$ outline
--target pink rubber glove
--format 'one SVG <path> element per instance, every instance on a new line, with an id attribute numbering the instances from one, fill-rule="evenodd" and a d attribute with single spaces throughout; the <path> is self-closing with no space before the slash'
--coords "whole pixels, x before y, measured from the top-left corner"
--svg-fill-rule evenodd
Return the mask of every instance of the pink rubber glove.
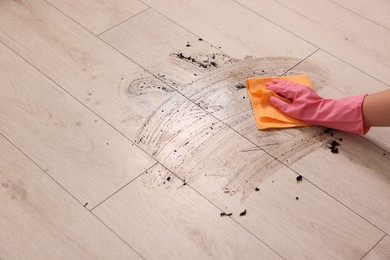
<path id="1" fill-rule="evenodd" d="M 315 91 L 309 87 L 293 82 L 282 80 L 273 80 L 272 82 L 266 83 L 267 89 L 271 90 L 277 94 L 292 100 L 292 103 L 288 103 L 276 97 L 270 97 L 269 102 L 273 106 L 290 116 L 301 120 L 310 124 L 336 129 L 348 132 L 362 134 L 366 134 L 370 128 L 363 125 L 362 103 L 366 95 L 355 96 L 336 100 L 330 99 L 325 99 L 317 95 Z"/>

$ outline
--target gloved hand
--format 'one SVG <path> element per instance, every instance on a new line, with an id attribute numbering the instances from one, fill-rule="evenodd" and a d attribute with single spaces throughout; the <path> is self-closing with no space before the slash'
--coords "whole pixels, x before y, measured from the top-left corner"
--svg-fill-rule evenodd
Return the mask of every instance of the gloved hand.
<path id="1" fill-rule="evenodd" d="M 362 103 L 366 95 L 355 96 L 336 100 L 330 99 L 325 99 L 317 95 L 315 91 L 309 87 L 293 82 L 282 80 L 273 80 L 272 82 L 266 83 L 266 88 L 278 94 L 291 100 L 291 104 L 279 98 L 272 96 L 269 100 L 270 104 L 289 116 L 299 119 L 310 124 L 331 128 L 353 133 L 363 134 L 367 133 L 370 128 L 363 125 Z"/>

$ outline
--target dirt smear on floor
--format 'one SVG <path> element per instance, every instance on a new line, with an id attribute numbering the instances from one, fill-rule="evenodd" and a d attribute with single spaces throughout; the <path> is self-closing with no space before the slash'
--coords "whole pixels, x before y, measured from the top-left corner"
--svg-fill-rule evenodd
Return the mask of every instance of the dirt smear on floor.
<path id="1" fill-rule="evenodd" d="M 269 77 L 282 75 L 286 73 L 301 60 L 288 57 L 253 58 L 249 56 L 241 60 L 230 57 L 226 54 L 216 53 L 190 55 L 178 52 L 170 54 L 169 59 L 176 69 L 172 70 L 172 74 L 162 73 L 157 73 L 157 77 L 169 86 L 179 91 L 161 104 L 147 117 L 139 131 L 135 142 L 150 153 L 175 174 L 190 184 L 198 178 L 216 177 L 224 179 L 222 192 L 240 196 L 244 200 L 267 178 L 274 172 L 282 168 L 284 164 L 289 165 L 329 142 L 329 138 L 323 134 L 323 128 L 302 128 L 291 130 L 286 134 L 281 132 L 262 132 L 259 139 L 254 139 L 252 133 L 259 132 L 255 127 L 241 128 L 243 118 L 247 118 L 249 124 L 255 126 L 255 122 L 245 88 L 245 79 L 249 77 Z M 154 86 L 147 86 L 140 80 L 136 85 L 138 90 L 146 91 Z M 229 142 L 236 138 L 246 144 L 239 147 L 229 146 Z M 301 71 L 294 67 L 295 74 L 310 74 L 306 71 Z M 190 76 L 187 80 L 183 80 L 183 72 Z M 318 71 L 319 67 L 313 64 L 313 70 Z M 252 149 L 250 157 L 245 149 Z M 223 153 L 230 153 L 224 160 Z M 254 149 L 252 142 L 257 145 L 258 150 Z M 134 95 L 133 91 L 134 87 L 128 93 Z M 305 68 L 311 67 L 306 64 Z"/>

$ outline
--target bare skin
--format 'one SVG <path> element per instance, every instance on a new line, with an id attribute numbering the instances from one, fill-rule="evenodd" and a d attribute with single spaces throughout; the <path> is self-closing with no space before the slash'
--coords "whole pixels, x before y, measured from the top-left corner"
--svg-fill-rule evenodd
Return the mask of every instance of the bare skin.
<path id="1" fill-rule="evenodd" d="M 373 126 L 390 126 L 390 90 L 383 91 L 367 95 L 363 102 L 362 108 L 364 120 L 364 125 L 368 127 Z"/>

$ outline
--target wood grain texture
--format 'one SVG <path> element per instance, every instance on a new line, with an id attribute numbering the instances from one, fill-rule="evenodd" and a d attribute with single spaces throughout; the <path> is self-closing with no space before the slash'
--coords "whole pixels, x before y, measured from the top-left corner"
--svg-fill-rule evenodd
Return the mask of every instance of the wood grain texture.
<path id="1" fill-rule="evenodd" d="M 48 2 L 92 32 L 97 35 L 109 29 L 148 8 L 145 4 L 137 0 L 102 0 L 89 0 L 83 1 L 67 0 L 63 1 L 59 0 L 48 0 Z"/>
<path id="2" fill-rule="evenodd" d="M 368 255 L 363 258 L 365 260 L 382 260 L 389 259 L 390 257 L 390 239 L 388 235 L 386 235 L 383 240 L 382 240 L 370 251 Z"/>
<path id="3" fill-rule="evenodd" d="M 183 182 L 161 165 L 157 165 L 135 181 L 93 210 L 96 215 L 129 243 L 147 259 L 276 259 L 283 259 L 249 233 L 230 218 L 220 216 L 221 211 L 214 206 L 187 185 L 183 186 Z"/>
<path id="4" fill-rule="evenodd" d="M 368 2 L 367 1 L 359 0 L 354 1 L 350 0 L 338 0 L 334 2 L 359 14 L 389 29 L 390 29 L 390 19 L 388 11 L 390 8 L 390 3 L 385 0 L 376 0 Z"/>
<path id="5" fill-rule="evenodd" d="M 313 52 L 316 48 L 299 38 L 276 26 L 272 23 L 248 10 L 233 1 L 215 0 L 206 2 L 202 1 L 154 0 L 147 0 L 143 2 L 188 30 L 236 58 L 242 58 L 247 55 L 262 56 L 281 56 L 285 55 L 303 58 Z"/>
<path id="6" fill-rule="evenodd" d="M 238 86 L 249 75 L 283 74 L 299 62 L 296 58 L 288 57 L 236 59 L 207 47 L 196 37 L 187 36 L 183 30 L 151 9 L 102 35 L 104 39 L 127 55 L 135 59 L 165 82 L 182 93 L 198 105 L 190 105 L 184 100 L 174 97 L 167 101 L 158 113 L 150 117 L 150 122 L 143 126 L 137 143 L 152 154 L 161 162 L 196 190 L 221 208 L 226 208 L 236 216 L 246 208 L 253 217 L 246 227 L 267 243 L 271 243 L 273 248 L 287 258 L 356 257 L 363 256 L 374 243 L 378 241 L 383 233 L 363 220 L 355 216 L 351 226 L 344 226 L 351 221 L 349 217 L 340 219 L 339 215 L 354 216 L 350 211 L 312 186 L 303 188 L 301 192 L 311 194 L 318 191 L 317 195 L 307 195 L 317 198 L 327 197 L 326 206 L 316 201 L 305 201 L 302 211 L 289 202 L 276 197 L 286 198 L 283 189 L 293 193 L 285 182 L 277 195 L 269 201 L 271 205 L 263 211 L 259 209 L 257 202 L 249 203 L 256 196 L 255 187 L 266 185 L 283 166 L 271 157 L 262 155 L 261 149 L 249 143 L 212 117 L 207 116 L 203 111 L 226 121 L 232 116 L 243 112 L 251 117 L 251 122 L 254 127 L 253 116 L 244 90 Z M 284 145 L 274 145 L 280 158 L 291 163 L 326 144 L 320 141 L 320 134 L 324 130 L 319 128 L 310 128 L 309 132 L 297 132 L 286 134 L 285 138 L 292 140 Z M 318 235 L 317 230 L 309 225 L 304 228 L 305 234 L 301 236 L 302 226 L 296 223 L 299 212 L 304 212 L 314 222 L 321 222 L 322 216 L 329 225 L 325 232 Z M 334 240 L 334 230 L 346 228 L 344 236 L 327 249 L 328 241 Z M 373 235 L 364 236 L 349 230 L 357 225 Z M 270 140 L 273 135 L 269 134 L 252 142 L 276 142 L 277 138 Z M 141 34 L 144 23 L 153 29 Z M 134 34 L 141 35 L 136 40 L 127 36 Z M 295 173 L 287 171 L 292 180 L 296 177 Z M 181 58 L 171 53 L 182 53 L 186 58 Z M 236 217 L 239 223 L 245 222 L 245 218 Z M 160 35 L 158 44 L 152 41 L 158 35 Z M 280 217 L 278 222 L 272 222 L 273 217 Z M 306 143 L 300 139 L 310 137 Z M 237 117 L 237 125 L 244 120 L 241 116 L 241 122 Z M 213 61 L 216 65 L 208 66 Z M 154 43 L 147 46 L 148 41 Z M 294 224 L 300 228 L 294 229 Z M 299 244 L 304 239 L 304 245 Z M 268 232 L 263 231 L 269 227 Z M 191 46 L 187 47 L 186 42 Z"/>
<path id="7" fill-rule="evenodd" d="M 6 259 L 142 259 L 134 251 L 80 204 L 26 157 L 0 135 L 0 204 L 0 224 L 1 228 L 0 237 L 0 259 Z"/>
<path id="8" fill-rule="evenodd" d="M 229 210 L 235 213 L 246 209 L 247 213 L 243 218 L 234 213 L 233 218 L 264 241 L 287 259 L 359 259 L 382 237 L 383 233 L 349 210 L 321 191 L 307 180 L 305 174 L 302 181 L 296 182 L 297 175 L 286 167 L 276 172 L 259 186 L 259 192 L 254 190 L 249 198 L 240 204 L 239 201 L 231 202 L 234 198 L 224 198 L 230 202 Z"/>
<path id="9" fill-rule="evenodd" d="M 0 43 L 0 77 L 2 84 L 0 91 L 0 131 L 19 147 L 43 169 L 63 186 L 82 203 L 88 203 L 87 207 L 91 208 L 106 198 L 154 164 L 154 160 L 90 111 L 6 47 Z"/>
<path id="10" fill-rule="evenodd" d="M 319 47 L 356 67 L 374 77 L 390 85 L 390 77 L 388 72 L 390 68 L 390 53 L 386 48 L 390 43 L 390 31 L 334 3 L 328 0 L 324 0 L 313 2 L 308 0 L 290 1 L 286 0 L 276 1 L 271 1 L 239 0 L 239 2 L 252 10 Z"/>
<path id="11" fill-rule="evenodd" d="M 333 154 L 326 148 L 317 150 L 291 165 L 290 167 L 304 176 L 335 198 L 384 231 L 389 233 L 390 227 L 389 222 L 390 212 L 387 205 L 390 204 L 389 196 L 390 192 L 390 157 L 388 153 L 380 150 L 373 144 L 358 136 L 339 133 L 335 133 L 335 140 L 342 139 L 338 154 Z"/>
<path id="12" fill-rule="evenodd" d="M 136 137 L 139 129 L 147 118 L 150 113 L 158 109 L 159 105 L 171 97 L 173 90 L 135 64 L 91 33 L 82 28 L 44 1 L 34 0 L 21 2 L 8 1 L 0 3 L 0 38 L 3 42 L 81 102 L 131 139 Z"/>

